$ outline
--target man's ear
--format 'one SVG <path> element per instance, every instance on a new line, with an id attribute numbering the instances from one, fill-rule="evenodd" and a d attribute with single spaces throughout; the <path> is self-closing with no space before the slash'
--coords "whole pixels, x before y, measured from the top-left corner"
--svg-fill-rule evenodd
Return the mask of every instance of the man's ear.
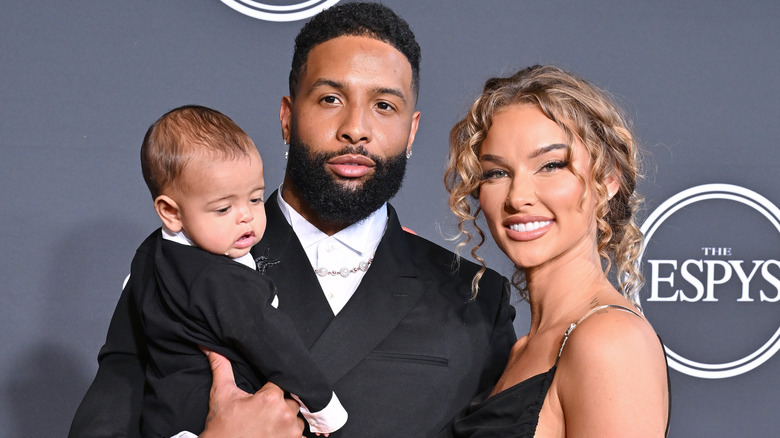
<path id="1" fill-rule="evenodd" d="M 179 212 L 179 208 L 177 204 L 173 199 L 166 195 L 159 195 L 154 202 L 154 208 L 167 230 L 174 233 L 181 231 L 182 227 L 182 221 Z"/>
<path id="2" fill-rule="evenodd" d="M 406 151 L 407 155 L 411 155 L 413 143 L 419 126 L 419 122 L 421 114 L 420 111 L 416 111 L 413 115 L 412 121 L 409 138 L 408 139 Z"/>
<path id="3" fill-rule="evenodd" d="M 285 96 L 281 98 L 280 112 L 279 117 L 281 126 L 283 143 L 289 144 L 290 139 L 292 104 L 292 98 L 289 96 Z"/>

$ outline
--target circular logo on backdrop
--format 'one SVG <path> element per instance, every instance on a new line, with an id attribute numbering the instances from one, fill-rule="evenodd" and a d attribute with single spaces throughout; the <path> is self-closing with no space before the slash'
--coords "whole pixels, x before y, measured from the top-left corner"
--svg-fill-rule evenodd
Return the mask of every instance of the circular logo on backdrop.
<path id="1" fill-rule="evenodd" d="M 231 8 L 245 15 L 262 20 L 278 22 L 285 22 L 301 20 L 308 18 L 335 4 L 340 0 L 324 0 L 290 1 L 260 2 L 248 0 L 220 0 L 225 4 Z"/>
<path id="2" fill-rule="evenodd" d="M 780 328 L 777 316 L 780 306 L 780 209 L 763 196 L 743 187 L 725 184 L 709 184 L 690 188 L 673 196 L 659 206 L 640 227 L 645 237 L 642 266 L 646 282 L 641 296 L 645 313 L 665 343 L 669 367 L 691 376 L 710 379 L 727 378 L 745 373 L 764 363 L 780 350 Z"/>

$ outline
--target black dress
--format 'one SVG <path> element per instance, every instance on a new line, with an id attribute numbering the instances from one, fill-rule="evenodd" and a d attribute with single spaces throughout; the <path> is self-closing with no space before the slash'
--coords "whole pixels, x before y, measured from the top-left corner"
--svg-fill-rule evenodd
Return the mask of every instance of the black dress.
<path id="1" fill-rule="evenodd" d="M 528 438 L 534 437 L 541 409 L 555 374 L 558 362 L 567 339 L 576 326 L 589 316 L 599 310 L 609 307 L 621 309 L 639 316 L 636 312 L 622 306 L 608 305 L 592 309 L 576 323 L 571 325 L 564 335 L 555 364 L 546 372 L 529 378 L 489 397 L 491 389 L 477 396 L 449 427 L 438 438 L 501 438 L 505 437 Z M 667 366 L 667 383 L 669 381 Z M 669 424 L 667 419 L 667 436 Z"/>

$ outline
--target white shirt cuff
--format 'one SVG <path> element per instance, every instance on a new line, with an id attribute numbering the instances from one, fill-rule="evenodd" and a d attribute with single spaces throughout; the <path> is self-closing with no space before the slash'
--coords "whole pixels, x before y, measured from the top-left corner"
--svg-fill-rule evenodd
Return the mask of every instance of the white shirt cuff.
<path id="1" fill-rule="evenodd" d="M 309 425 L 310 430 L 315 433 L 332 433 L 344 426 L 347 420 L 348 415 L 335 393 L 333 393 L 331 400 L 327 406 L 320 411 L 312 413 L 300 400 L 295 394 L 290 394 L 300 405 L 300 412 L 307 421 Z"/>
<path id="2" fill-rule="evenodd" d="M 194 434 L 190 432 L 184 431 L 183 431 L 171 437 L 172 438 L 197 438 L 197 435 Z"/>

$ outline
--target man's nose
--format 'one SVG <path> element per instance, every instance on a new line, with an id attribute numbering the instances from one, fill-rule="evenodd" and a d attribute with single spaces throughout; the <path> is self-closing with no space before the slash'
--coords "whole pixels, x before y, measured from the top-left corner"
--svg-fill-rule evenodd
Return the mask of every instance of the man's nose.
<path id="1" fill-rule="evenodd" d="M 338 132 L 339 138 L 353 144 L 357 144 L 366 143 L 371 141 L 371 112 L 370 108 L 366 108 L 362 105 L 356 104 L 347 107 L 345 110 L 345 115 Z"/>

